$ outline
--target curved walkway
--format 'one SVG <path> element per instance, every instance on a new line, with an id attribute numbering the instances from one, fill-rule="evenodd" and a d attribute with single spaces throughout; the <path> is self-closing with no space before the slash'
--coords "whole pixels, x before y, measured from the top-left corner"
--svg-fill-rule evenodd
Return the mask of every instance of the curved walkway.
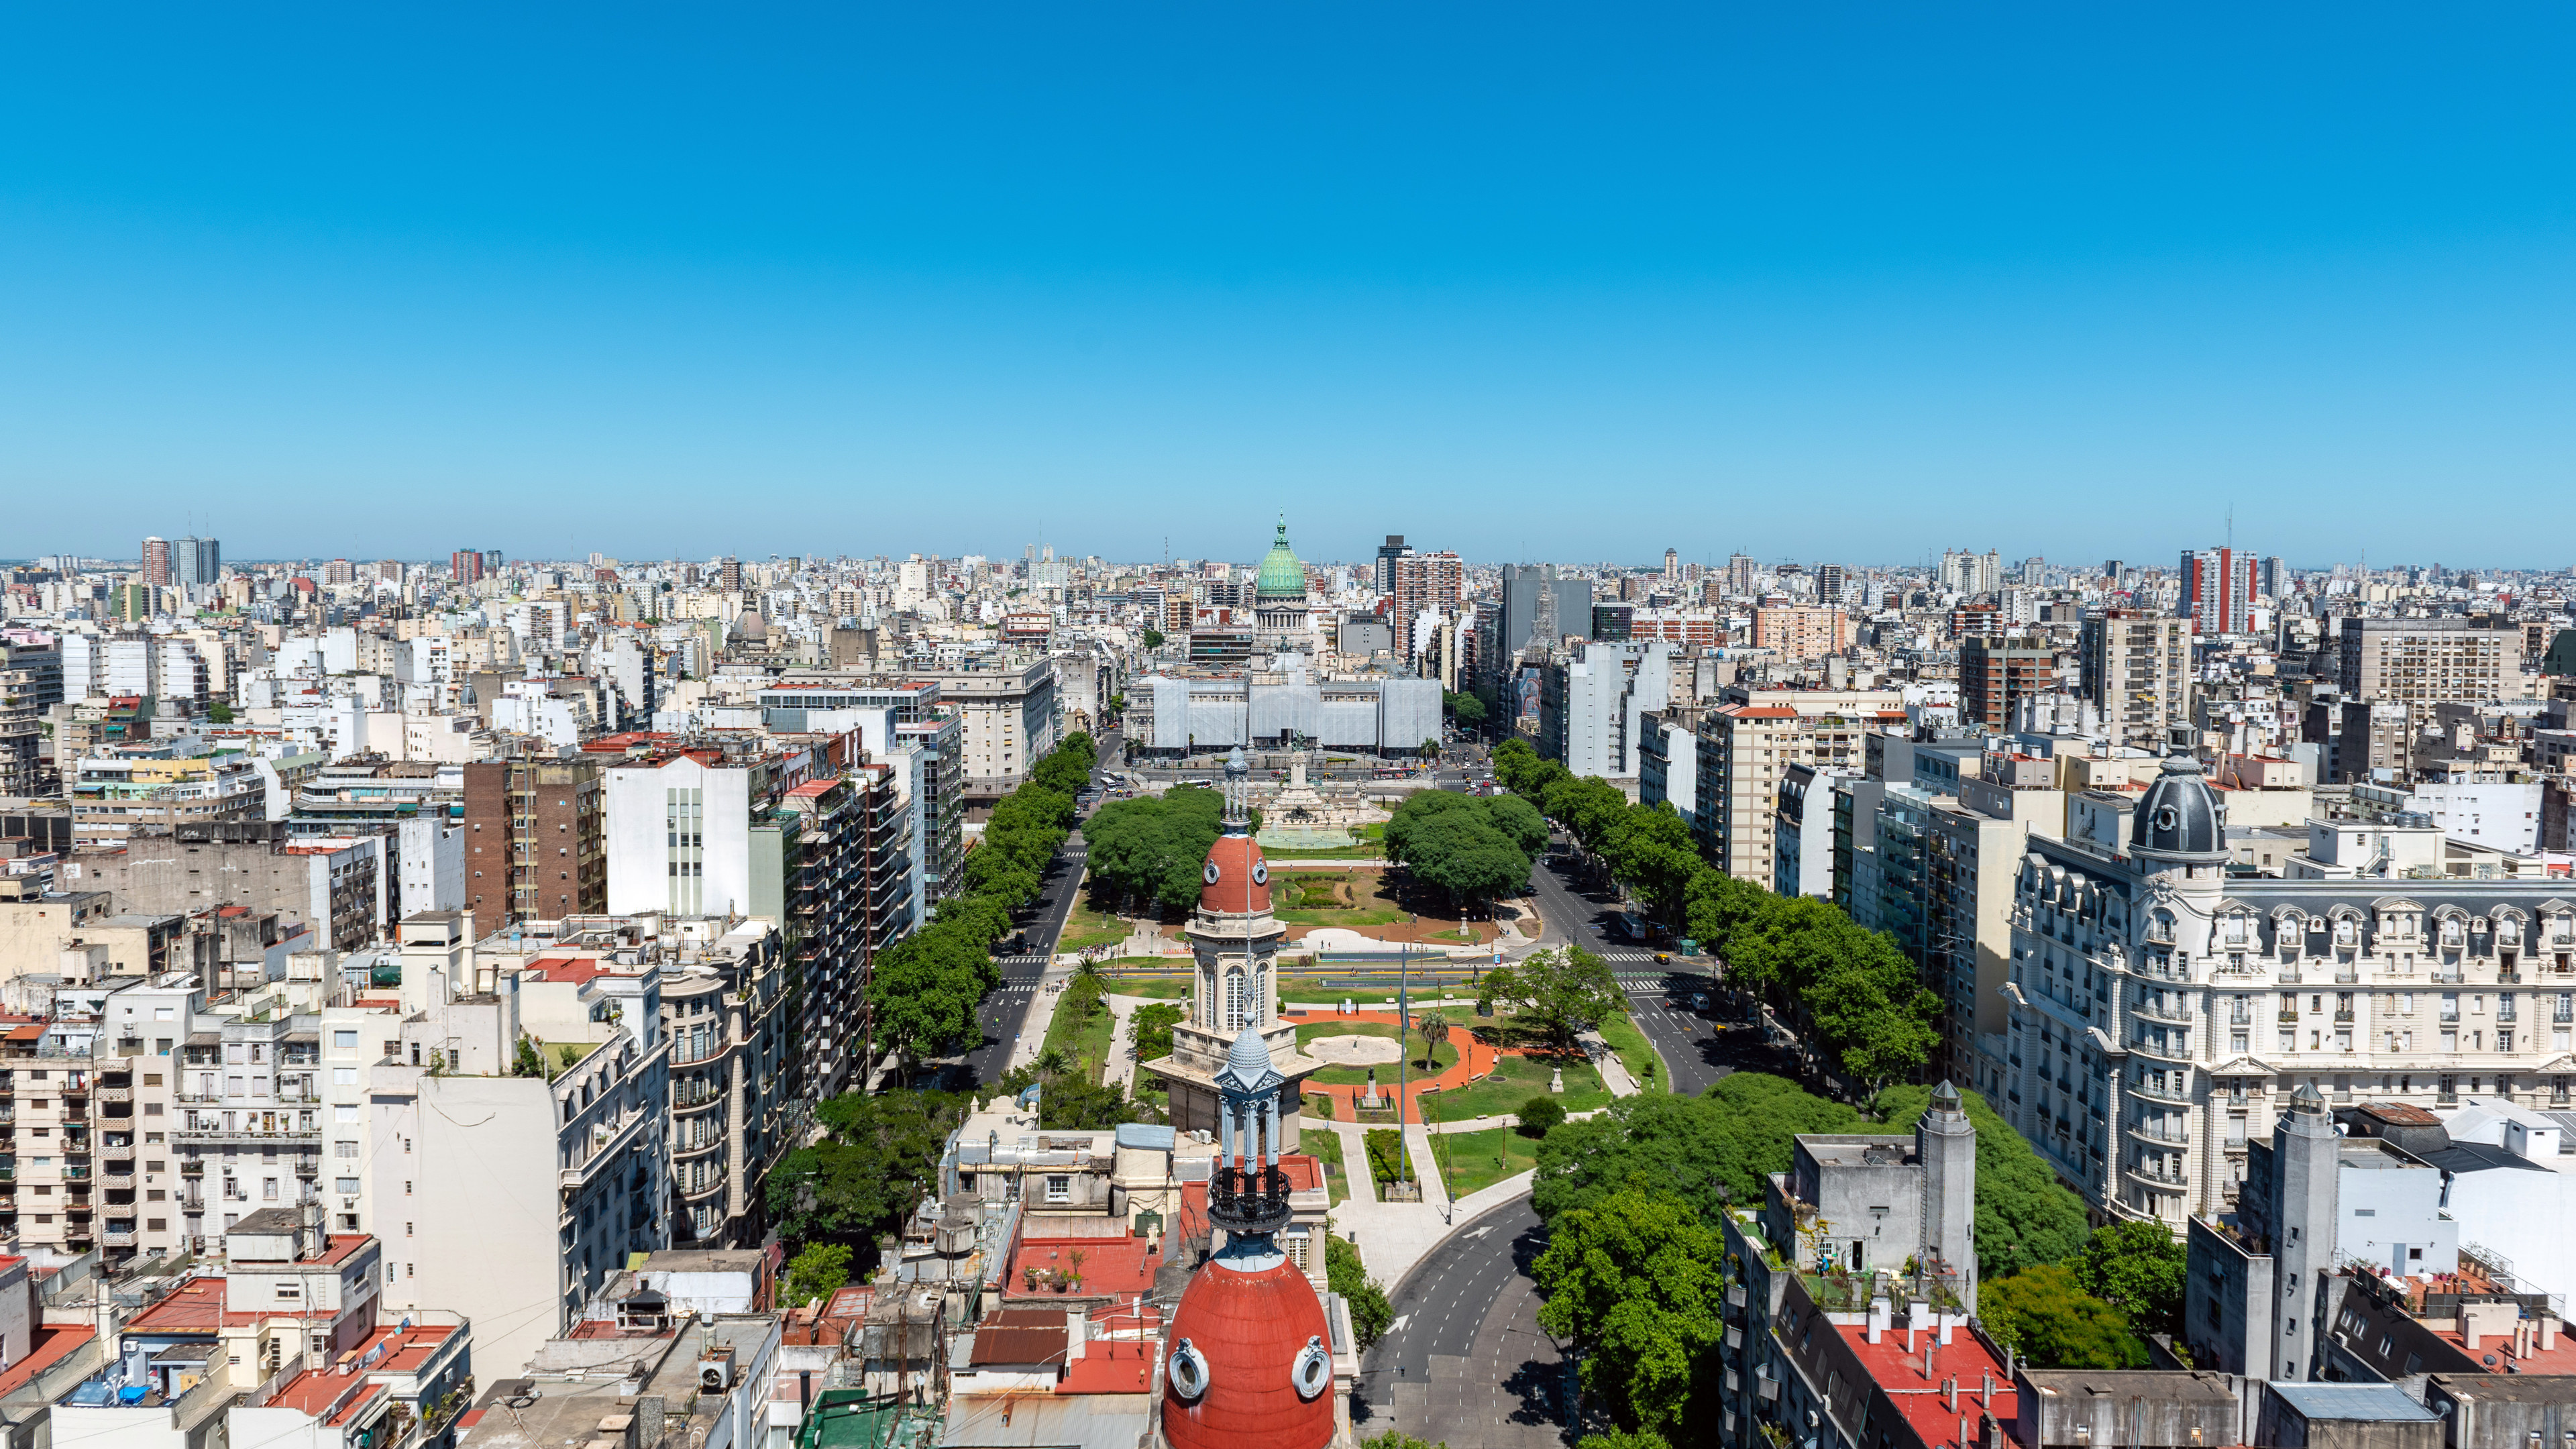
<path id="1" fill-rule="evenodd" d="M 1435 1076 L 1411 1074 L 1403 1086 L 1409 1115 L 1414 1122 L 1420 1122 L 1420 1099 L 1423 1093 L 1461 1088 L 1491 1072 L 1501 1057 L 1532 1055 L 1521 1048 L 1498 1048 L 1478 1040 L 1461 1025 L 1452 1025 L 1450 1041 L 1460 1046 L 1460 1059 Z M 1347 1122 L 1367 1089 L 1365 1084 L 1328 1084 L 1309 1080 L 1305 1088 L 1309 1095 L 1327 1095 L 1334 1099 L 1336 1117 Z M 1400 1021 L 1397 1012 L 1368 1010 L 1292 1019 L 1303 1027 L 1361 1022 L 1395 1025 Z M 1382 1068 L 1378 1087 L 1382 1097 L 1391 1104 L 1398 1093 L 1392 1067 Z"/>

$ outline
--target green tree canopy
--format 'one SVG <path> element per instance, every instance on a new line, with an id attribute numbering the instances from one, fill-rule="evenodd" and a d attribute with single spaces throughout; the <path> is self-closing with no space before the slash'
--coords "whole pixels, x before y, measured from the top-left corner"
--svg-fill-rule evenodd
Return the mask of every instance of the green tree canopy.
<path id="1" fill-rule="evenodd" d="M 1625 996 L 1604 959 L 1579 946 L 1535 951 L 1518 963 L 1501 966 L 1486 973 L 1480 989 L 1479 1003 L 1489 1008 L 1501 1003 L 1511 1006 L 1527 1025 L 1560 1050 L 1572 1050 L 1580 1033 L 1625 1012 Z"/>
<path id="2" fill-rule="evenodd" d="M 2097 1228 L 2070 1266 L 2079 1287 L 2124 1312 L 2135 1327 L 2146 1333 L 2180 1334 L 2187 1266 L 2186 1246 L 2159 1222 L 2123 1219 Z"/>
<path id="3" fill-rule="evenodd" d="M 1344 1298 L 1350 1313 L 1354 1334 L 1362 1351 L 1373 1345 L 1393 1322 L 1394 1313 L 1383 1287 L 1368 1274 L 1356 1245 L 1337 1234 L 1326 1234 L 1326 1257 L 1329 1289 Z"/>
<path id="4" fill-rule="evenodd" d="M 1685 892 L 1690 881 L 1703 867 L 1689 824 L 1666 801 L 1627 807 L 1606 834 L 1605 847 L 1613 878 L 1646 898 L 1658 920 L 1678 925 L 1683 920 Z"/>
<path id="5" fill-rule="evenodd" d="M 1595 1203 L 1611 1193 L 1636 1185 L 1688 1204 L 1712 1223 L 1725 1203 L 1760 1204 L 1765 1176 L 1789 1169 L 1794 1135 L 1870 1130 L 1861 1115 L 1850 1106 L 1811 1094 L 1789 1080 L 1765 1074 L 1737 1072 L 1722 1078 L 1700 1097 L 1652 1093 L 1618 1099 L 1600 1116 L 1555 1127 L 1539 1145 L 1533 1203 L 1543 1220 Z"/>
<path id="6" fill-rule="evenodd" d="M 1084 825 L 1088 867 L 1095 881 L 1122 895 L 1153 902 L 1163 910 L 1186 910 L 1199 898 L 1201 865 L 1222 828 L 1223 802 L 1220 792 L 1202 787 L 1175 787 L 1162 796 L 1113 801 L 1097 810 Z"/>
<path id="7" fill-rule="evenodd" d="M 2055 1173 L 2016 1130 L 1991 1110 L 1980 1095 L 1962 1089 L 1960 1097 L 1976 1133 L 1977 1202 L 1974 1228 L 1980 1278 L 1986 1282 L 2041 1264 L 2058 1263 L 2074 1257 L 2087 1243 L 2087 1223 L 2081 1199 L 2061 1185 Z M 1873 1109 L 1891 1131 L 1911 1131 L 1929 1106 L 1929 1086 L 1902 1085 L 1885 1088 L 1873 1100 Z"/>
<path id="8" fill-rule="evenodd" d="M 1480 727 L 1488 717 L 1483 702 L 1472 694 L 1444 692 L 1443 702 L 1452 719 L 1461 726 L 1471 728 Z"/>
<path id="9" fill-rule="evenodd" d="M 1532 1275 L 1544 1299 L 1539 1315 L 1541 1326 L 1555 1336 L 1573 1339 L 1582 1349 L 1580 1377 L 1586 1391 L 1601 1401 L 1621 1428 L 1667 1434 L 1680 1431 L 1693 1391 L 1710 1375 L 1722 1331 L 1723 1241 L 1685 1201 L 1624 1188 L 1592 1206 L 1562 1212 L 1550 1225 L 1549 1245 L 1533 1265 Z"/>
<path id="10" fill-rule="evenodd" d="M 785 1306 L 800 1307 L 825 1300 L 848 1284 L 853 1255 L 850 1246 L 839 1243 L 817 1242 L 809 1244 L 790 1261 L 788 1282 L 784 1296 Z"/>
<path id="11" fill-rule="evenodd" d="M 766 1202 L 784 1240 L 799 1247 L 820 1241 L 839 1242 L 871 1251 L 877 1234 L 899 1226 L 934 1181 L 945 1136 L 965 1116 L 965 1099 L 942 1092 L 897 1090 L 874 1095 L 848 1093 L 825 1102 L 816 1111 L 825 1134 L 816 1144 L 791 1151 L 769 1175 Z"/>
<path id="12" fill-rule="evenodd" d="M 2031 1367 L 2055 1369 L 2118 1369 L 2144 1367 L 2150 1356 L 2130 1329 L 2127 1316 L 2110 1304 L 2083 1292 L 2071 1270 L 2061 1264 L 2039 1264 L 2007 1277 L 1984 1281 L 1979 1290 L 1978 1313 L 1983 1324 L 1996 1342 L 2018 1353 Z"/>

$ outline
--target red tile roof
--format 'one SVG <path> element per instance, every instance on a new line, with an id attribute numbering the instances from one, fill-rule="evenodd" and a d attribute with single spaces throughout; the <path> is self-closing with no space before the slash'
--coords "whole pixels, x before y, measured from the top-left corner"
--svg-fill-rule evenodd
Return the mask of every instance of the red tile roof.
<path id="1" fill-rule="evenodd" d="M 1889 1401 L 1932 1449 L 1976 1449 L 1978 1418 L 1989 1411 L 2001 1424 L 2014 1422 L 2016 1397 L 2007 1367 L 1974 1332 L 1958 1330 L 1948 1345 L 1937 1344 L 1930 1332 L 1913 1336 L 1914 1351 L 1906 1351 L 1906 1333 L 1882 1331 L 1880 1343 L 1869 1344 L 1865 1326 L 1836 1324 L 1836 1330 Z M 1943 1381 L 1955 1380 L 1959 1387 L 1955 1410 L 1943 1399 Z M 1984 1375 L 1991 1374 L 1997 1386 L 1989 1404 L 1979 1401 Z M 1931 1354 L 1931 1373 L 1924 1372 L 1927 1346 Z"/>
<path id="2" fill-rule="evenodd" d="M 0 1373 L 0 1395 L 9 1394 L 33 1380 L 36 1376 L 68 1357 L 95 1335 L 95 1328 L 84 1325 L 48 1325 L 34 1327 L 29 1354 Z"/>

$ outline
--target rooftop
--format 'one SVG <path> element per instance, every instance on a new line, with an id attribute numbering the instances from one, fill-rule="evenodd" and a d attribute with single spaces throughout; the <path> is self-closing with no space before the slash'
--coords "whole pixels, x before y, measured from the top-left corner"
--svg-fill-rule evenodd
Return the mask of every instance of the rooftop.
<path id="1" fill-rule="evenodd" d="M 1947 1346 L 1927 1342 L 1930 1337 L 1883 1331 L 1879 1343 L 1869 1343 L 1864 1325 L 1835 1324 L 1835 1328 L 1870 1377 L 1930 1449 L 1978 1449 L 1960 1437 L 1963 1426 L 1973 1427 L 1976 1412 L 1989 1410 L 1999 1422 L 2010 1423 L 2016 1415 L 2017 1396 L 2010 1371 L 1974 1332 L 1958 1332 Z M 1971 1410 L 1970 1386 L 1980 1387 L 1989 1374 L 1996 1386 L 1989 1403 Z M 1956 1410 L 1943 1398 L 1943 1381 L 1954 1380 L 1961 1386 Z M 1912 1336 L 1919 1347 L 1909 1354 L 1905 1341 Z"/>

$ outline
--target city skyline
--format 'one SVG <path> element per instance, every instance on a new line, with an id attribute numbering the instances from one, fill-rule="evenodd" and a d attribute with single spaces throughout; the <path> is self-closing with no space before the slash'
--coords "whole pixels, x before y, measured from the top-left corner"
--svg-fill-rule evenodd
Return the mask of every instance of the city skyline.
<path id="1" fill-rule="evenodd" d="M 2014 510 L 2032 553 L 2165 555 L 2220 539 L 2302 539 L 2308 557 L 2514 555 L 2433 499 L 2461 487 L 2558 495 L 2570 456 L 2566 172 L 2576 123 L 2553 103 L 2570 20 L 2532 6 L 2431 28 L 2398 10 L 2247 16 L 2129 20 L 2032 8 L 1959 18 L 1640 11 L 1564 23 L 1520 13 L 1151 18 L 774 15 L 740 24 L 348 15 L 230 25 L 174 9 L 123 30 L 77 11 L 22 18 L 5 113 L 28 142 L 0 161 L 0 297 L 16 342 L 0 369 L 11 486 L 114 499 L 42 546 L 122 553 L 137 513 L 295 553 L 430 551 L 410 515 L 435 499 L 511 554 L 769 552 L 786 535 L 842 536 L 851 552 L 971 552 L 995 515 L 1039 522 L 1067 554 L 1218 553 L 1238 531 L 1197 499 L 1290 504 L 1315 555 L 1364 557 L 1375 532 L 1436 533 L 1471 557 L 1613 556 L 1643 529 L 1768 556 L 1906 558 L 1972 511 Z"/>

